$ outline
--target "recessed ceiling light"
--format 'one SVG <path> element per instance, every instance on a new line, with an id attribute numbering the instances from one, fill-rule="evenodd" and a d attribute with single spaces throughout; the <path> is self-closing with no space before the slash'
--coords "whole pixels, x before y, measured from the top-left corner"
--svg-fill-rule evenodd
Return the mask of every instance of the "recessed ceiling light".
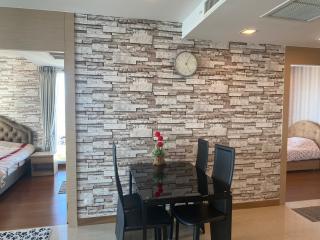
<path id="1" fill-rule="evenodd" d="M 241 31 L 241 34 L 247 35 L 251 35 L 257 32 L 257 30 L 255 29 L 245 29 Z"/>

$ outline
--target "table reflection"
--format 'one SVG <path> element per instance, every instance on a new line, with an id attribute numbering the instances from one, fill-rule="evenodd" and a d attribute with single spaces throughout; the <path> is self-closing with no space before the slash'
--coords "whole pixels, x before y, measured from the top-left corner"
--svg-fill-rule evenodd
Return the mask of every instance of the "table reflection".
<path id="1" fill-rule="evenodd" d="M 143 163 L 130 165 L 130 170 L 138 192 L 144 201 L 145 200 L 154 198 L 163 199 L 167 198 L 170 199 L 178 197 L 193 196 L 206 196 L 214 193 L 214 188 L 213 179 L 205 174 L 202 170 L 197 168 L 189 162 L 185 162 L 167 162 L 166 165 L 160 166 L 155 166 L 150 163 Z"/>

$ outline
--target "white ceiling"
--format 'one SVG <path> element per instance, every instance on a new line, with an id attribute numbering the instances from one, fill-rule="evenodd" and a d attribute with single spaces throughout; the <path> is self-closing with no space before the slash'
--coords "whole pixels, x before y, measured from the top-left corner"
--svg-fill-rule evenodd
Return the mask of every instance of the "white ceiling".
<path id="1" fill-rule="evenodd" d="M 263 18 L 259 17 L 261 16 L 285 1 L 286 0 L 226 0 L 223 4 L 214 11 L 194 28 L 188 33 L 183 34 L 188 38 L 195 38 L 213 40 L 217 42 L 235 41 L 239 41 L 259 43 L 269 43 L 286 45 L 290 46 L 313 47 L 320 48 L 320 41 L 318 40 L 320 37 L 320 19 L 310 22 L 304 22 L 270 18 L 267 17 Z M 257 28 L 257 33 L 251 36 L 245 36 L 239 33 L 245 28 Z"/>
<path id="2" fill-rule="evenodd" d="M 211 13 L 204 16 L 200 13 L 202 10 L 203 0 L 26 0 L 0 0 L 0 6 L 9 7 L 59 11 L 70 12 L 98 14 L 109 16 L 162 20 L 167 21 L 178 21 L 183 23 L 185 31 L 182 35 L 188 38 L 206 39 L 218 42 L 240 41 L 258 43 L 269 43 L 286 45 L 291 46 L 314 47 L 320 47 L 320 19 L 310 22 L 302 22 L 259 17 L 285 1 L 286 0 L 219 0 L 224 3 Z M 241 30 L 250 27 L 256 28 L 258 32 L 252 36 L 244 36 L 240 34 Z"/>
<path id="3" fill-rule="evenodd" d="M 52 57 L 49 53 L 50 52 L 32 51 L 26 51 L 6 50 L 0 50 L 0 56 L 3 56 L 15 58 L 22 58 L 26 59 L 34 64 L 38 66 L 51 66 L 63 69 L 64 67 L 64 60 L 62 59 L 56 59 Z"/>
<path id="4" fill-rule="evenodd" d="M 85 13 L 98 14 L 108 16 L 135 18 L 169 21 L 177 21 L 182 22 L 188 15 L 202 0 L 0 0 L 0 6 L 7 7 L 21 8 L 45 10 L 59 11 L 66 12 Z"/>

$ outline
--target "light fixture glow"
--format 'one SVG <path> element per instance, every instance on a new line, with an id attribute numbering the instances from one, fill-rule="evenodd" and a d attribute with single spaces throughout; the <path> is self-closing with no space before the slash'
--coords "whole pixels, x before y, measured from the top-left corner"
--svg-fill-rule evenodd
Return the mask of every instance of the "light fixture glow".
<path id="1" fill-rule="evenodd" d="M 251 35 L 257 32 L 257 30 L 255 29 L 245 29 L 241 31 L 241 34 L 247 35 Z"/>

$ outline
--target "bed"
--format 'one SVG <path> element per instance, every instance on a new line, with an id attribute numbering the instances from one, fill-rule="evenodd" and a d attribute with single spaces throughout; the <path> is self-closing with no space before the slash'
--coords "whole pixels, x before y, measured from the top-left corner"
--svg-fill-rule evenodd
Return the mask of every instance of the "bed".
<path id="1" fill-rule="evenodd" d="M 35 149 L 32 143 L 32 131 L 27 128 L 8 119 L 6 117 L 0 116 L 0 195 L 16 182 L 24 175 L 30 171 L 30 163 L 29 156 L 33 153 Z"/>
<path id="2" fill-rule="evenodd" d="M 288 136 L 288 148 L 287 171 L 312 170 L 320 170 L 320 125 L 316 123 L 309 121 L 298 121 L 289 127 Z"/>

